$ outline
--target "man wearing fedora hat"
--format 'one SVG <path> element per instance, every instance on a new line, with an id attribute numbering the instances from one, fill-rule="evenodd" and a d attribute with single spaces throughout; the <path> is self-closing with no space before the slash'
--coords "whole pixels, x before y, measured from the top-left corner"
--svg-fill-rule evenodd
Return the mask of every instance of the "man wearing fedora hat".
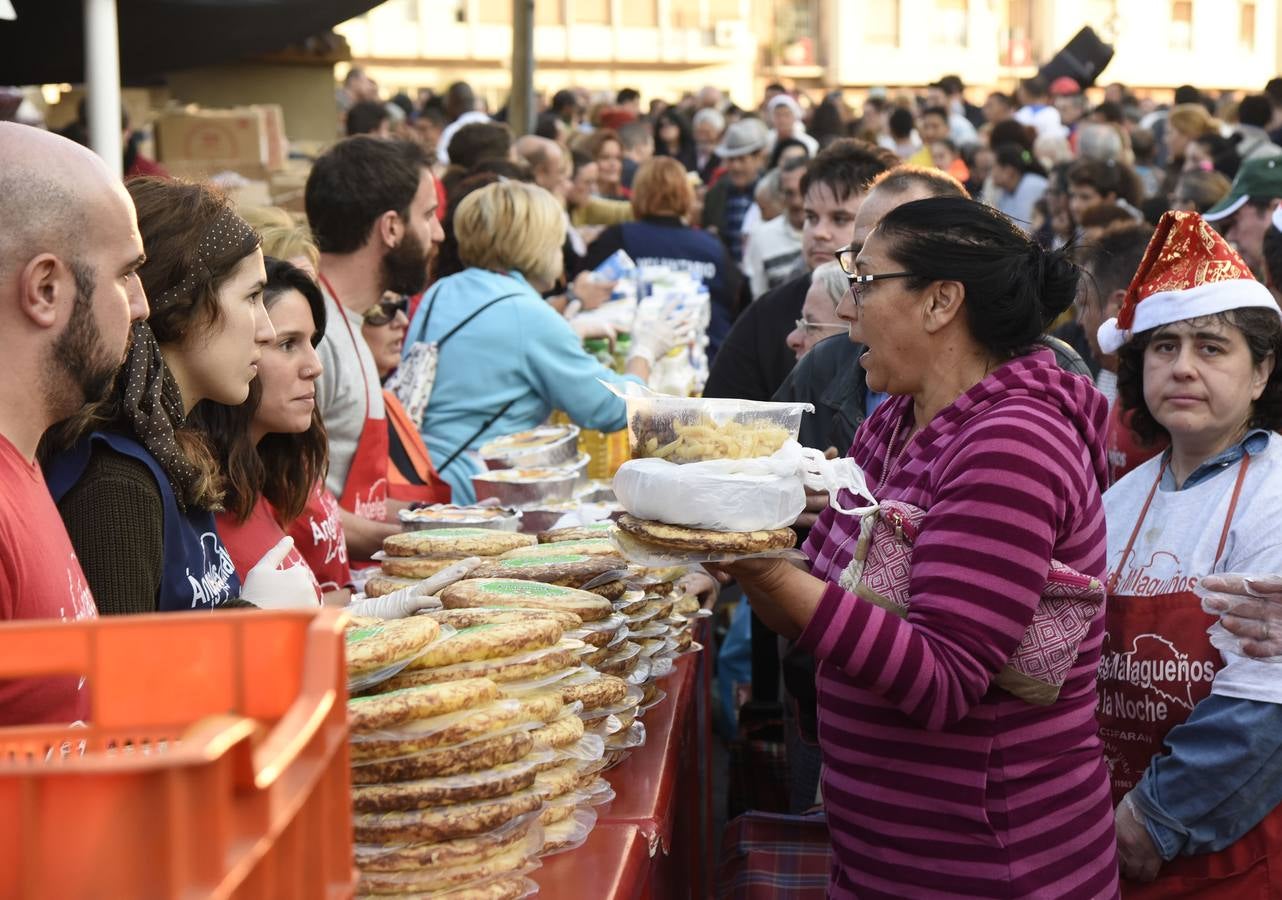
<path id="1" fill-rule="evenodd" d="M 710 189 L 705 199 L 702 222 L 704 228 L 718 235 L 730 252 L 736 263 L 741 263 L 743 250 L 742 227 L 744 218 L 753 202 L 755 186 L 766 160 L 768 135 L 764 124 L 757 118 L 746 118 L 729 126 L 715 152 L 725 165 L 726 172 Z"/>

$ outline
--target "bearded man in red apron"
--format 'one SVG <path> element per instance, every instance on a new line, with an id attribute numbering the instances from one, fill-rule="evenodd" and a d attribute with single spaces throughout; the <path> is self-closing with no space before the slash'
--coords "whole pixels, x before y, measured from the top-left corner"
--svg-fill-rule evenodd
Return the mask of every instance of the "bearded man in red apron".
<path id="1" fill-rule="evenodd" d="M 388 500 L 389 441 L 384 401 L 377 366 L 361 331 L 364 315 L 377 307 L 386 290 L 405 295 L 417 294 L 426 287 L 428 263 L 443 234 L 436 216 L 437 194 L 429 160 L 411 143 L 356 136 L 333 146 L 315 162 L 305 190 L 306 212 L 320 252 L 320 280 L 330 324 L 318 349 L 325 370 L 317 386 L 317 403 L 330 438 L 328 488 L 339 499 L 341 521 L 353 567 L 380 549 L 384 538 L 401 530 L 395 512 L 406 504 Z"/>
<path id="2" fill-rule="evenodd" d="M 1221 572 L 1282 572 L 1282 531 L 1275 526 L 1282 499 L 1282 375 L 1275 365 L 1282 342 L 1282 314 L 1272 296 L 1222 238 L 1195 213 L 1169 212 L 1163 217 L 1118 313 L 1098 331 L 1101 349 L 1119 354 L 1119 402 L 1138 435 L 1150 442 L 1169 437 L 1170 448 L 1128 474 L 1103 496 L 1108 529 L 1108 593 L 1105 640 L 1099 671 L 1099 723 L 1114 794 L 1124 898 L 1270 898 L 1282 895 L 1282 671 L 1207 635 L 1216 618 L 1204 612 L 1194 589 L 1201 577 Z"/>

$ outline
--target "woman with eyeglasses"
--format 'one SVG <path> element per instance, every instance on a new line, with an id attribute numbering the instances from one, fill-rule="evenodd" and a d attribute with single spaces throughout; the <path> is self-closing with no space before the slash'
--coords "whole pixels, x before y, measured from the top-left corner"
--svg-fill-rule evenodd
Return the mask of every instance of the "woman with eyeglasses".
<path id="1" fill-rule="evenodd" d="M 1105 527 L 1101 493 L 1108 480 L 1103 438 L 1108 406 L 1086 378 L 1064 372 L 1036 339 L 1075 298 L 1080 272 L 1062 251 L 1044 251 L 999 211 L 965 198 L 933 198 L 904 203 L 884 215 L 847 267 L 852 285 L 838 312 L 867 350 L 860 359 L 870 388 L 892 395 L 860 426 L 849 454 L 865 473 L 871 498 L 840 491 L 803 546 L 808 566 L 767 558 L 722 565 L 748 593 L 755 614 L 817 659 L 819 736 L 824 758 L 823 795 L 834 852 L 829 897 L 1116 898 L 1118 871 L 1109 783 L 1096 723 L 1096 674 L 1104 628 Z"/>
<path id="2" fill-rule="evenodd" d="M 795 327 L 786 337 L 786 343 L 800 361 L 818 342 L 834 335 L 848 331 L 848 324 L 837 315 L 837 307 L 849 289 L 847 277 L 838 262 L 830 262 L 815 268 L 802 308 L 802 317 L 796 320 Z"/>
<path id="3" fill-rule="evenodd" d="M 383 391 L 389 439 L 388 494 L 392 499 L 409 502 L 448 503 L 451 499 L 451 488 L 439 475 L 432 463 L 429 452 L 415 424 L 394 392 L 386 389 Z M 381 379 L 384 383 L 400 363 L 408 321 L 408 298 L 389 292 L 373 307 L 363 315 L 362 334 L 369 346 Z"/>

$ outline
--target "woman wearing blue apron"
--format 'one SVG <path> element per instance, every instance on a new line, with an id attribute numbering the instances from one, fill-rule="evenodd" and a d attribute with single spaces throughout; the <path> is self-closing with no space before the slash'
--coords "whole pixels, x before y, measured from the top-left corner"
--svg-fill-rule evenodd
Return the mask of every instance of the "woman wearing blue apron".
<path id="1" fill-rule="evenodd" d="M 125 363 L 107 400 L 62 424 L 46 443 L 46 477 L 102 615 L 202 609 L 241 604 L 241 584 L 213 521 L 222 499 L 220 467 L 204 434 L 187 425 L 187 414 L 204 399 L 231 405 L 244 403 L 263 347 L 275 336 L 262 301 L 264 266 L 257 235 L 222 198 L 201 186 L 148 178 L 129 182 L 147 258 L 139 273 L 150 304 L 150 318 L 134 324 Z"/>

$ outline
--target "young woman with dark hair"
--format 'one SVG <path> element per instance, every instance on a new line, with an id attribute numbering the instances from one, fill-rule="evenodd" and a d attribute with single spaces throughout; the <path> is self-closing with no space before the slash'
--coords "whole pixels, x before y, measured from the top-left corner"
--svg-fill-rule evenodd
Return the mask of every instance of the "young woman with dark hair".
<path id="1" fill-rule="evenodd" d="M 1067 173 L 1069 188 L 1069 208 L 1075 222 L 1080 226 L 1087 208 L 1101 204 L 1117 205 L 1132 213 L 1132 217 L 1138 221 L 1141 217 L 1137 208 L 1142 198 L 1142 184 L 1132 168 L 1125 164 L 1109 160 L 1081 159 L 1071 165 Z"/>
<path id="2" fill-rule="evenodd" d="M 1019 144 L 1007 143 L 995 147 L 995 159 L 991 178 L 997 195 L 992 198 L 993 206 L 1014 221 L 1027 233 L 1031 231 L 1035 204 L 1045 193 L 1049 184 L 1046 172 L 1031 151 Z"/>
<path id="3" fill-rule="evenodd" d="M 150 318 L 134 323 L 127 359 L 110 396 L 63 425 L 46 443 L 48 481 L 101 613 L 110 614 L 214 608 L 241 596 L 241 581 L 213 522 L 225 496 L 225 476 L 206 434 L 187 420 L 190 413 L 203 400 L 233 405 L 245 402 L 260 359 L 275 334 L 262 302 L 265 276 L 258 235 L 235 213 L 227 200 L 204 186 L 143 177 L 129 182 L 147 258 L 138 273 L 150 303 Z"/>
<path id="4" fill-rule="evenodd" d="M 1103 632 L 1104 515 L 1100 496 L 1108 475 L 1102 437 L 1108 405 L 1084 377 L 1065 372 L 1036 340 L 1076 296 L 1080 272 L 1063 251 L 1045 252 L 995 209 L 965 198 L 933 198 L 904 203 L 884 215 L 857 253 L 838 254 L 852 286 L 837 312 L 867 349 L 861 358 L 869 389 L 892 394 L 859 428 L 850 455 L 868 477 L 869 499 L 844 491 L 834 498 L 842 509 L 873 515 L 870 541 L 862 541 L 863 515 L 825 509 L 804 545 L 809 571 L 782 560 L 747 560 L 721 566 L 745 589 L 755 614 L 816 659 L 824 799 L 834 853 L 828 896 L 1116 897 L 1117 866 L 1109 783 L 1095 723 L 1097 669 Z M 1051 570 L 1072 573 L 1072 599 L 1055 600 Z M 1053 676 L 1028 657 L 1028 641 L 1060 664 Z M 1072 628 L 1049 612 L 1057 602 L 1076 611 Z"/>
<path id="5" fill-rule="evenodd" d="M 675 109 L 669 108 L 660 115 L 654 125 L 654 133 L 655 155 L 672 157 L 682 164 L 688 172 L 697 171 L 696 147 L 692 127 L 682 114 Z"/>
<path id="6" fill-rule="evenodd" d="M 315 406 L 315 385 L 323 370 L 316 348 L 323 336 L 326 320 L 324 301 L 317 286 L 302 270 L 286 262 L 267 257 L 264 302 L 277 336 L 265 350 L 247 402 L 234 406 L 204 402 L 193 413 L 193 420 L 202 424 L 225 461 L 227 491 L 223 511 L 216 517 L 219 530 L 238 572 L 242 576 L 287 534 L 294 538 L 294 548 L 278 567 L 304 566 L 318 595 L 344 590 L 351 580 L 337 500 L 323 486 L 329 448 L 324 427 Z"/>

